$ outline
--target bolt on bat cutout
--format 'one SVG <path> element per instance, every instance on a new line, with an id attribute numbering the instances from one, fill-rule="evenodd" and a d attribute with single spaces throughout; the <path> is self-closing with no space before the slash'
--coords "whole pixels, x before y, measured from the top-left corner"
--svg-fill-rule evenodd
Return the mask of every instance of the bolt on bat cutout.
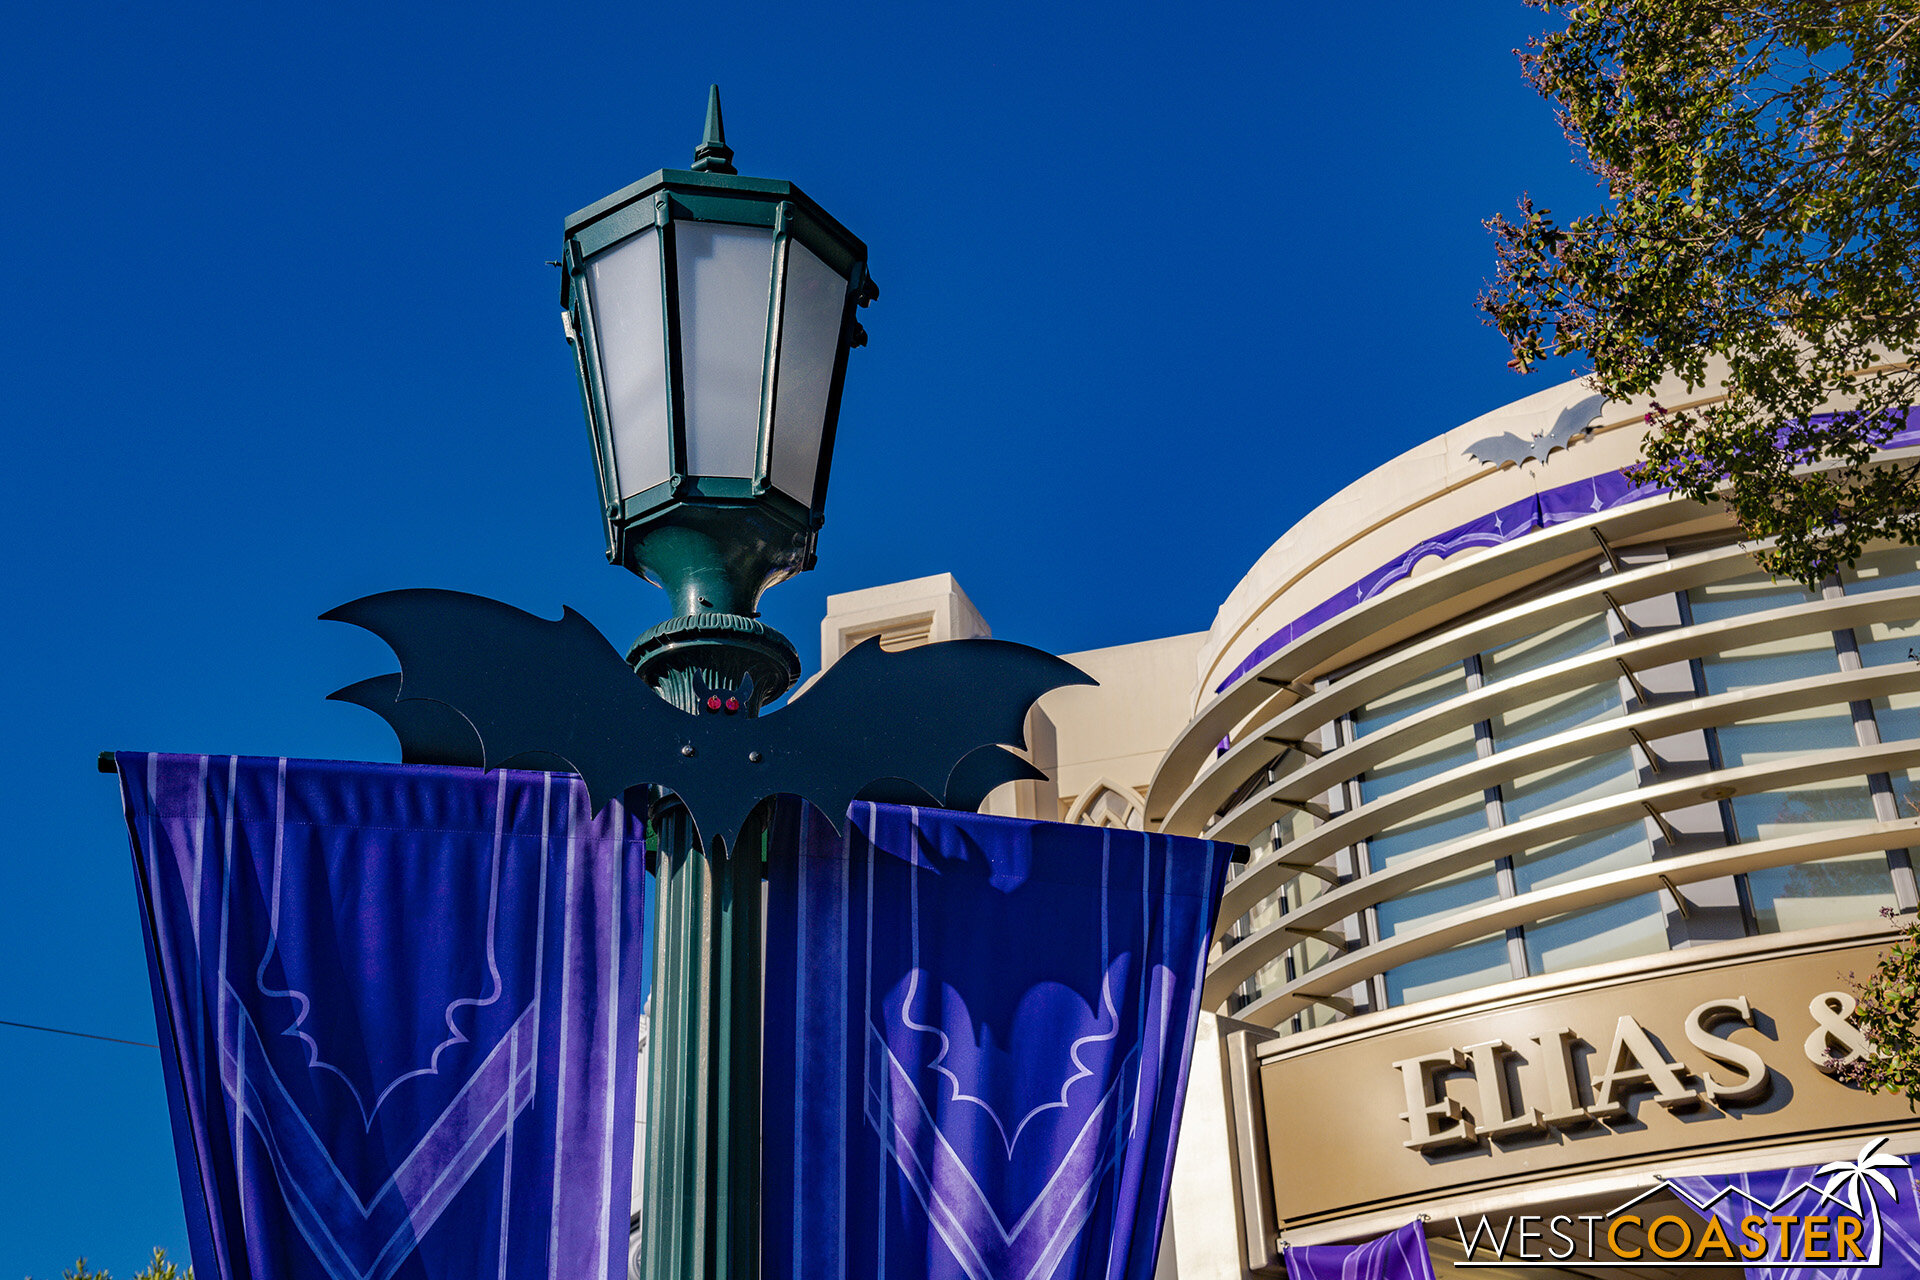
<path id="1" fill-rule="evenodd" d="M 566 768 L 583 777 L 596 812 L 631 786 L 653 784 L 677 794 L 709 849 L 716 840 L 730 846 L 757 804 L 773 795 L 794 795 L 818 808 L 839 829 L 856 797 L 975 810 L 989 791 L 1007 781 L 1044 779 L 1044 774 L 1005 745 L 1024 747 L 1024 717 L 1041 695 L 1054 688 L 1097 682 L 1067 662 L 1035 648 L 990 638 L 948 641 L 890 653 L 870 638 L 839 659 L 802 695 L 768 717 L 754 716 L 752 692 L 700 691 L 697 713 L 682 711 L 651 688 L 593 625 L 570 608 L 551 621 L 485 597 L 439 589 L 408 589 L 359 598 L 321 615 L 372 631 L 394 650 L 402 671 L 364 680 L 328 696 L 374 710 L 396 731 L 405 763 Z"/>

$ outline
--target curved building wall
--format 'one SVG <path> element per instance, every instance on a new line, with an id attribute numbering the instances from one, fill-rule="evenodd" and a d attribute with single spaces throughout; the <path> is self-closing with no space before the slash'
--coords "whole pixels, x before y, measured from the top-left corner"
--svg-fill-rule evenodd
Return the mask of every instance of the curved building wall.
<path id="1" fill-rule="evenodd" d="M 1370 573 L 1453 528 L 1550 487 L 1581 477 L 1613 473 L 1636 458 L 1644 427 L 1641 409 L 1606 403 L 1576 382 L 1553 387 L 1491 412 L 1414 447 L 1364 475 L 1322 503 L 1279 537 L 1236 585 L 1219 608 L 1201 656 L 1198 676 L 1201 701 L 1217 688 L 1258 643 Z M 1562 415 L 1590 416 L 1595 428 L 1567 448 L 1553 451 L 1544 463 L 1489 466 L 1467 455 L 1473 443 L 1510 434 L 1522 440 L 1550 429 Z"/>
<path id="2" fill-rule="evenodd" d="M 1617 473 L 1637 456 L 1640 420 L 1568 383 L 1452 431 L 1363 477 L 1283 536 L 1228 599 L 1202 649 L 1196 715 L 1162 762 L 1147 798 L 1147 819 L 1168 829 L 1249 843 L 1254 855 L 1229 884 L 1205 997 L 1211 1009 L 1284 1032 L 1513 980 L 1662 951 L 1871 918 L 1883 907 L 1914 907 L 1912 770 L 1920 769 L 1920 663 L 1908 656 L 1920 614 L 1920 551 L 1879 548 L 1814 594 L 1759 573 L 1721 514 L 1675 498 L 1633 490 Z M 1466 456 L 1477 440 L 1541 432 L 1571 412 L 1601 425 L 1543 460 L 1497 466 Z"/>
<path id="3" fill-rule="evenodd" d="M 1480 418 L 1385 463 L 1313 511 L 1273 545 L 1224 602 L 1197 655 L 1192 715 L 1159 762 L 1143 803 L 1148 826 L 1249 845 L 1225 892 L 1203 994 L 1224 1066 L 1208 1127 L 1191 1098 L 1174 1199 L 1175 1240 L 1222 1234 L 1216 1167 L 1230 1169 L 1240 1274 L 1282 1274 L 1284 1247 L 1378 1236 L 1418 1213 L 1585 1212 L 1658 1190 L 1657 1172 L 1760 1170 L 1841 1158 L 1881 1134 L 1901 1153 L 1920 1149 L 1903 1100 L 1862 1096 L 1826 1075 L 1822 1029 L 1845 1000 L 1843 972 L 1870 968 L 1894 935 L 1881 910 L 1913 911 L 1919 898 L 1908 852 L 1920 839 L 1920 548 L 1880 546 L 1815 592 L 1761 574 L 1725 514 L 1625 480 L 1645 434 L 1642 414 L 1567 383 Z M 1641 1033 L 1687 1085 L 1620 1103 L 1599 1064 Z M 1736 1037 L 1764 1062 L 1748 1097 L 1715 1094 L 1713 1037 Z M 1885 454 L 1890 463 L 1920 460 L 1920 414 Z M 1456 1274 L 1443 1237 L 1428 1233 L 1440 1275 Z M 1555 434 L 1566 446 L 1515 462 Z M 1703 1029 L 1730 1008 L 1747 1019 Z"/>

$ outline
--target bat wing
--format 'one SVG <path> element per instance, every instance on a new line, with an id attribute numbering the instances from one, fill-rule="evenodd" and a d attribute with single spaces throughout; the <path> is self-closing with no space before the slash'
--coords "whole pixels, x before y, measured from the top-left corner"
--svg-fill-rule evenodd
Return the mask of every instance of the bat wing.
<path id="1" fill-rule="evenodd" d="M 977 811 L 989 793 L 1004 783 L 1018 781 L 1047 781 L 1047 775 L 1027 760 L 996 744 L 977 748 L 962 759 L 950 776 L 944 807 L 967 811 Z"/>
<path id="2" fill-rule="evenodd" d="M 855 800 L 869 800 L 892 804 L 928 806 L 964 811 L 977 811 L 989 793 L 1004 783 L 1027 780 L 1046 781 L 1047 775 L 1024 758 L 997 744 L 977 748 L 962 759 L 951 774 L 945 796 L 938 796 L 899 777 L 887 777 L 869 783 L 857 793 Z"/>
<path id="3" fill-rule="evenodd" d="M 669 782 L 695 720 L 653 693 L 595 628 L 570 608 L 555 622 L 484 597 L 436 589 L 389 591 L 349 602 L 321 616 L 368 629 L 388 644 L 400 660 L 401 674 L 360 682 L 331 696 L 375 709 L 397 730 L 408 761 L 472 764 L 495 769 L 516 759 L 540 756 L 562 760 L 585 779 L 595 811 L 632 785 Z"/>
<path id="4" fill-rule="evenodd" d="M 791 793 L 808 800 L 839 827 L 849 803 L 879 779 L 898 779 L 926 794 L 973 807 L 1000 782 L 1045 776 L 998 744 L 1024 745 L 1024 721 L 1033 704 L 1050 689 L 1096 681 L 1060 658 L 1023 645 L 984 639 L 950 641 L 890 652 L 871 639 L 851 650 L 785 709 L 751 723 L 769 775 L 765 793 Z"/>
<path id="5" fill-rule="evenodd" d="M 1000 783 L 1045 776 L 1000 744 L 1024 745 L 1024 719 L 1035 701 L 1051 688 L 1095 682 L 1070 664 L 1036 649 L 1001 641 L 967 639 L 888 653 L 873 639 L 847 654 L 802 697 L 768 718 L 687 715 L 651 691 L 598 631 L 571 609 L 550 621 L 483 597 L 437 589 L 389 591 L 350 602 L 322 616 L 371 630 L 395 650 L 402 672 L 359 682 L 331 696 L 376 710 L 396 731 L 408 762 L 466 764 L 492 769 L 519 760 L 540 768 L 557 760 L 583 776 L 595 811 L 633 785 L 654 784 L 677 793 L 704 839 L 732 842 L 760 800 L 779 794 L 793 794 L 817 806 L 838 828 L 858 795 L 973 808 Z"/>
<path id="6" fill-rule="evenodd" d="M 1509 462 L 1517 463 L 1532 457 L 1532 443 L 1510 432 L 1504 432 L 1498 435 L 1484 438 L 1471 443 L 1464 452 L 1467 456 L 1479 462 L 1503 465 Z"/>
<path id="7" fill-rule="evenodd" d="M 481 741 L 466 718 L 445 704 L 421 698 L 402 700 L 400 696 L 402 677 L 398 672 L 366 679 L 328 695 L 329 699 L 363 706 L 381 716 L 395 732 L 400 744 L 402 762 L 410 764 L 434 764 L 483 767 L 485 754 Z"/>
<path id="8" fill-rule="evenodd" d="M 1604 406 L 1605 398 L 1597 393 L 1580 400 L 1560 411 L 1548 431 L 1531 442 L 1531 453 L 1543 461 L 1554 449 L 1567 447 L 1573 439 L 1589 431 L 1595 424 Z"/>

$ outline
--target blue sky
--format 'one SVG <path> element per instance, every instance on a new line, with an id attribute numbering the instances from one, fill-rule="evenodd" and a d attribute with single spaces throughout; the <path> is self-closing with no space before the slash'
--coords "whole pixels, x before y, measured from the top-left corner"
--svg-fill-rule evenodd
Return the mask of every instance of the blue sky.
<path id="1" fill-rule="evenodd" d="M 819 570 L 774 591 L 764 608 L 813 666 L 825 594 L 952 570 L 1000 635 L 1065 652 L 1205 628 L 1233 582 L 1293 520 L 1366 468 L 1548 380 L 1518 378 L 1472 307 L 1493 255 L 1480 221 L 1526 191 L 1565 212 L 1593 198 L 1511 55 L 1541 18 L 1515 0 L 1327 5 L 389 5 L 123 6 L 68 0 L 11 9 L 0 45 L 0 368 L 5 375 L 1 653 L 15 754 L 0 783 L 0 1018 L 150 1040 L 153 1025 L 118 797 L 92 761 L 108 748 L 392 759 L 385 726 L 322 695 L 390 663 L 378 641 L 315 615 L 375 589 L 428 584 L 481 592 L 551 616 L 570 603 L 622 644 L 665 613 L 660 593 L 603 562 L 591 469 L 550 269 L 563 215 L 659 167 L 689 162 L 709 81 L 719 81 L 741 171 L 794 180 L 868 241 L 882 293 L 849 376 Z M 0 1277 L 51 1277 L 81 1252 L 126 1278 L 154 1244 L 185 1250 L 159 1067 L 151 1051 L 0 1027 Z"/>

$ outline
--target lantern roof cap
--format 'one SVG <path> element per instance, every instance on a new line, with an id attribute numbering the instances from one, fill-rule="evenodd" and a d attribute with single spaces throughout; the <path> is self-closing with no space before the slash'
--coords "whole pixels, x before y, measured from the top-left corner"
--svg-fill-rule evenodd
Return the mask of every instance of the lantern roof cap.
<path id="1" fill-rule="evenodd" d="M 699 220 L 708 220 L 716 203 L 728 201 L 759 205 L 766 209 L 785 202 L 796 207 L 808 220 L 841 246 L 854 260 L 865 261 L 868 254 L 867 244 L 792 182 L 709 171 L 661 169 L 565 217 L 563 235 L 568 239 L 661 194 L 690 199 L 693 205 L 705 208 L 694 216 Z M 750 222 L 772 221 L 770 212 L 743 219 Z M 722 213 L 715 220 L 734 221 Z M 640 221 L 652 222 L 649 212 Z"/>
<path id="2" fill-rule="evenodd" d="M 569 234 L 639 200 L 664 190 L 687 194 L 733 194 L 765 200 L 787 199 L 806 206 L 809 213 L 822 218 L 851 238 L 850 233 L 794 184 L 784 180 L 759 178 L 730 173 L 681 169 L 661 169 L 567 216 L 564 230 Z"/>
<path id="3" fill-rule="evenodd" d="M 696 149 L 692 167 L 695 171 L 734 174 L 738 173 L 732 163 L 734 152 L 726 145 L 718 85 L 710 85 L 710 90 L 702 141 Z"/>
<path id="4" fill-rule="evenodd" d="M 810 248 L 841 273 L 853 272 L 864 303 L 879 293 L 866 269 L 868 249 L 864 242 L 792 182 L 711 171 L 661 169 L 565 217 L 562 231 L 569 248 L 559 290 L 564 308 L 572 294 L 572 277 L 584 260 L 657 221 L 656 198 L 671 204 L 674 218 L 774 227 L 779 217 L 778 206 L 791 206 L 807 229 L 802 236 Z"/>
<path id="5" fill-rule="evenodd" d="M 690 169 L 661 169 L 569 215 L 564 221 L 564 235 L 570 238 L 593 224 L 618 213 L 637 202 L 664 192 L 693 199 L 697 208 L 701 197 L 730 198 L 768 205 L 788 202 L 798 207 L 811 220 L 861 262 L 868 256 L 866 244 L 790 181 L 742 176 L 731 163 L 734 153 L 726 143 L 717 84 L 710 89 L 704 133 Z M 723 213 L 717 220 L 729 220 Z"/>

